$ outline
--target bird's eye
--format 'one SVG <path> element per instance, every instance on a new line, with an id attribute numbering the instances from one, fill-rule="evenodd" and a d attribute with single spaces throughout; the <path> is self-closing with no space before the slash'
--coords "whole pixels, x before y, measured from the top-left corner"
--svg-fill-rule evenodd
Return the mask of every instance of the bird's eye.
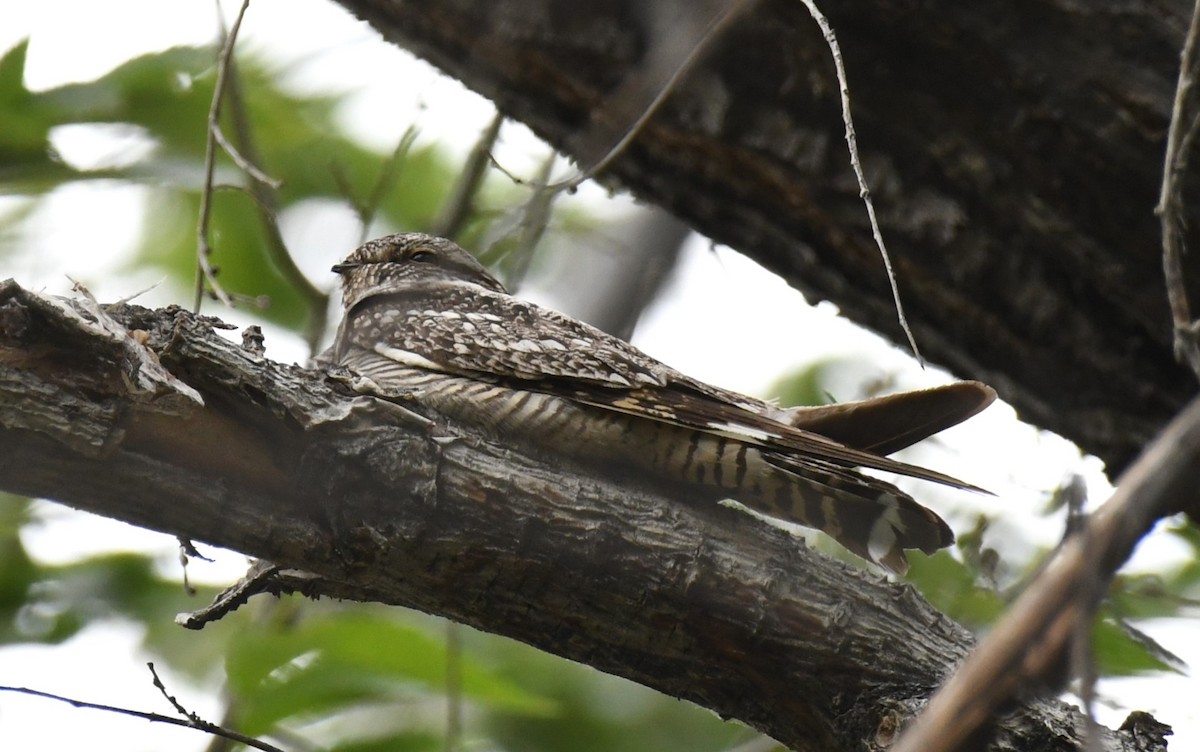
<path id="1" fill-rule="evenodd" d="M 431 251 L 425 250 L 416 250 L 410 257 L 411 261 L 422 263 L 428 263 L 434 261 L 437 255 Z"/>

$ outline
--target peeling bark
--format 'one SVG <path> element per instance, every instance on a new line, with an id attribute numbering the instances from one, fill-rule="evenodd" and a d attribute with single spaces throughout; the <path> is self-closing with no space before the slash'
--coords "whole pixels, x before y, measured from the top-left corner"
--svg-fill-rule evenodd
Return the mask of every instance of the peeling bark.
<path id="1" fill-rule="evenodd" d="M 10 281 L 0 284 L 0 489 L 48 498 L 127 522 L 246 553 L 294 571 L 276 582 L 307 594 L 408 606 L 517 639 L 739 719 L 797 750 L 874 749 L 888 745 L 896 730 L 916 712 L 971 647 L 971 636 L 909 588 L 811 551 L 795 538 L 732 509 L 667 497 L 662 489 L 618 484 L 488 443 L 406 401 L 362 396 L 350 374 L 319 372 L 272 362 L 214 333 L 214 320 L 181 311 L 74 303 L 28 293 Z M 1080 719 L 1075 709 L 1051 700 L 1017 707 L 999 722 L 994 749 L 1075 750 Z M 1135 750 L 1132 732 L 1104 732 L 1104 750 Z"/>

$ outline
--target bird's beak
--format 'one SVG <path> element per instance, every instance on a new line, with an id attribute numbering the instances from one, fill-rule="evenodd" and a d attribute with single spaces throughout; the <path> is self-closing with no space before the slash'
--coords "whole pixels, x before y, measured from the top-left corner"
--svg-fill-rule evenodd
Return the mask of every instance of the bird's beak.
<path id="1" fill-rule="evenodd" d="M 340 263 L 334 265 L 331 269 L 334 273 L 341 274 L 359 266 L 359 264 L 353 263 Z"/>

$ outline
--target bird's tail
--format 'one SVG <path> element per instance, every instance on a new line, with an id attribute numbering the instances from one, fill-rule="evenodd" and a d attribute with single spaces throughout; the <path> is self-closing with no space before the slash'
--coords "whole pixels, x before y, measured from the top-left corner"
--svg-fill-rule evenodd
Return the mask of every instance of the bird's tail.
<path id="1" fill-rule="evenodd" d="M 733 498 L 745 506 L 769 516 L 822 531 L 853 553 L 899 574 L 906 573 L 908 566 L 905 549 L 918 549 L 930 555 L 954 542 L 953 532 L 940 517 L 891 484 L 834 466 L 821 466 L 810 463 L 779 468 L 777 461 L 758 468 L 755 479 Z"/>

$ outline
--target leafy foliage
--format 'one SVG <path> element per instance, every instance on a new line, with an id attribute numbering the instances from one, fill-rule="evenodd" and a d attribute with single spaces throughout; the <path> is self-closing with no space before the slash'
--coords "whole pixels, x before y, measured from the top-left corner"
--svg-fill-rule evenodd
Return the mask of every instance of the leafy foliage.
<path id="1" fill-rule="evenodd" d="M 229 704 L 225 724 L 254 735 L 298 733 L 338 750 L 428 750 L 445 748 L 447 702 L 464 704 L 464 738 L 487 735 L 513 749 L 718 750 L 748 732 L 686 704 L 496 637 L 469 632 L 459 647 L 446 641 L 444 622 L 394 608 L 322 604 L 294 600 L 255 602 L 197 634 L 177 627 L 173 617 L 213 598 L 212 587 L 190 596 L 174 576 L 145 554 L 118 553 L 89 557 L 64 565 L 42 565 L 28 554 L 20 531 L 40 521 L 30 501 L 5 495 L 0 501 L 0 644 L 63 643 L 93 625 L 117 621 L 139 626 L 144 648 L 155 661 L 206 685 L 221 682 Z M 0 247 L 39 199 L 68 184 L 115 180 L 148 188 L 145 226 L 131 267 L 157 267 L 185 289 L 195 276 L 195 227 L 202 183 L 207 118 L 215 77 L 213 48 L 177 48 L 128 61 L 93 81 L 35 93 L 24 88 L 25 43 L 0 57 L 0 194 L 25 197 L 31 203 L 1 219 Z M 323 317 L 269 252 L 275 216 L 307 202 L 338 203 L 386 228 L 427 229 L 456 180 L 457 166 L 435 147 L 398 148 L 394 154 L 375 153 L 342 133 L 337 124 L 338 96 L 300 96 L 283 91 L 270 67 L 254 59 L 238 59 L 238 96 L 244 111 L 226 102 L 223 129 L 258 166 L 282 183 L 266 213 L 244 174 L 225 155 L 218 160 L 211 231 L 220 283 L 230 292 L 271 301 L 262 316 L 296 331 Z M 99 166 L 76 167 L 53 149 L 57 128 L 117 128 L 141 147 Z M 464 241 L 506 234 L 510 220 L 482 210 L 467 224 Z M 500 198 L 520 195 L 510 187 Z"/>
<path id="2" fill-rule="evenodd" d="M 447 746 L 446 703 L 465 703 L 463 737 L 487 737 L 495 748 L 529 750 L 720 750 L 747 739 L 748 731 L 680 702 L 499 638 L 468 632 L 459 648 L 445 639 L 445 623 L 401 610 L 288 601 L 255 603 L 197 634 L 177 628 L 172 617 L 212 598 L 211 588 L 189 597 L 175 577 L 164 576 L 147 556 L 121 553 L 91 557 L 63 565 L 42 565 L 29 555 L 20 532 L 37 520 L 29 500 L 0 496 L 0 644 L 62 643 L 95 624 L 116 620 L 139 625 L 147 653 L 198 682 L 224 681 L 229 723 L 250 734 L 297 733 L 322 737 L 331 750 L 434 750 Z M 25 197 L 30 203 L 0 218 L 0 249 L 39 199 L 68 184 L 112 180 L 148 188 L 146 218 L 133 266 L 159 268 L 181 287 L 191 286 L 195 273 L 195 236 L 206 144 L 206 122 L 216 79 L 213 48 L 176 48 L 129 61 L 95 80 L 35 93 L 23 84 L 27 47 L 23 42 L 0 57 L 0 195 Z M 335 202 L 386 228 L 427 229 L 451 191 L 459 167 L 436 147 L 403 148 L 385 155 L 366 148 L 342 132 L 336 118 L 341 97 L 291 94 L 278 84 L 278 72 L 257 59 L 241 57 L 238 63 L 238 91 L 225 108 L 222 127 L 240 151 L 281 184 L 266 206 L 242 171 L 226 156 L 219 157 L 211 232 L 222 285 L 234 293 L 270 301 L 262 316 L 297 332 L 326 317 L 273 256 L 276 217 L 306 202 Z M 1200 589 L 1200 555 L 1171 577 L 1117 579 L 1110 604 L 1099 617 L 1094 639 L 1104 672 L 1122 675 L 1174 667 L 1171 657 L 1127 626 L 1128 619 L 1171 615 Z M 993 582 L 988 552 L 980 542 L 981 529 L 962 536 L 959 555 L 915 556 L 910 577 L 937 607 L 975 630 L 992 625 L 1011 595 Z M 115 128 L 145 148 L 98 166 L 80 167 L 64 159 L 53 147 L 58 128 Z M 837 363 L 817 363 L 775 389 L 791 405 L 829 402 L 822 374 Z M 495 217 L 484 211 L 466 228 L 466 241 L 499 234 Z M 1176 534 L 1200 554 L 1196 526 L 1182 525 Z"/>

